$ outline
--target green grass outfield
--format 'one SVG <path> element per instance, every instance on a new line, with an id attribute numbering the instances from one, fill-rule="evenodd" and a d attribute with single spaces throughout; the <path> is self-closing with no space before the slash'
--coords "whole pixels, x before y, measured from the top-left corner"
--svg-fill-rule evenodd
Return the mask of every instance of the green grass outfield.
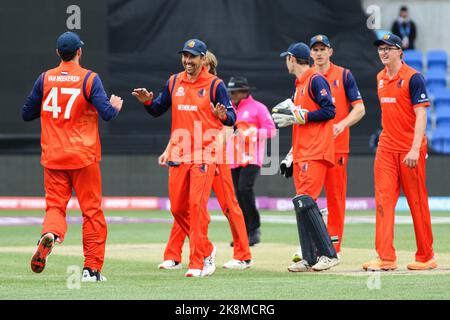
<path id="1" fill-rule="evenodd" d="M 374 244 L 375 224 L 347 224 L 345 231 L 341 264 L 331 270 L 319 273 L 289 273 L 286 268 L 290 263 L 290 259 L 298 244 L 296 225 L 284 223 L 262 223 L 262 243 L 252 248 L 255 263 L 254 267 L 244 271 L 225 270 L 220 266 L 232 257 L 232 248 L 228 246 L 231 236 L 227 222 L 212 221 L 210 225 L 209 237 L 218 247 L 216 274 L 207 278 L 184 278 L 187 264 L 183 264 L 183 270 L 163 271 L 156 268 L 161 259 L 171 225 L 166 223 L 142 224 L 110 224 L 109 229 L 107 251 L 103 273 L 109 280 L 103 283 L 82 283 L 80 289 L 68 289 L 67 284 L 70 275 L 66 270 L 71 266 L 82 266 L 81 225 L 70 225 L 64 244 L 55 247 L 43 273 L 35 274 L 30 271 L 29 263 L 40 233 L 41 226 L 0 226 L 0 299 L 188 299 L 192 300 L 215 299 L 374 299 L 450 299 L 450 224 L 437 224 L 433 226 L 436 256 L 439 266 L 438 270 L 417 272 L 407 271 L 405 265 L 414 259 L 415 243 L 412 225 L 397 225 L 395 231 L 395 245 L 398 251 L 400 269 L 394 272 L 366 273 L 361 270 L 361 264 L 369 259 L 375 258 Z M 147 218 L 171 218 L 170 213 L 157 211 L 107 211 L 105 215 Z M 32 211 L 0 211 L 0 216 L 41 216 L 42 212 Z M 372 211 L 348 212 L 348 216 L 374 216 Z M 262 215 L 293 215 L 288 212 L 281 213 L 264 211 Z M 437 217 L 450 217 L 450 212 L 432 214 Z M 187 261 L 187 246 L 182 257 Z M 78 211 L 70 215 L 80 215 Z"/>

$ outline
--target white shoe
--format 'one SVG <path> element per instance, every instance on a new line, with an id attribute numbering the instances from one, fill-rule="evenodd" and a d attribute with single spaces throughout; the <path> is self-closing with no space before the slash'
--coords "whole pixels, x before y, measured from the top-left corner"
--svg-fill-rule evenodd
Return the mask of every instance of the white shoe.
<path id="1" fill-rule="evenodd" d="M 187 269 L 189 270 L 185 273 L 185 277 L 201 277 L 202 275 L 202 270 L 200 269 Z"/>
<path id="2" fill-rule="evenodd" d="M 171 260 L 164 260 L 163 262 L 158 265 L 158 269 L 174 270 L 178 270 L 182 269 L 182 263 L 177 261 Z"/>
<path id="3" fill-rule="evenodd" d="M 300 244 L 296 252 L 293 254 L 292 259 L 293 262 L 298 262 L 302 260 L 302 254 L 301 247 Z"/>
<path id="4" fill-rule="evenodd" d="M 223 268 L 227 269 L 231 269 L 244 270 L 251 267 L 253 264 L 252 260 L 242 260 L 232 259 L 224 264 L 223 267 Z"/>
<path id="5" fill-rule="evenodd" d="M 288 271 L 293 272 L 308 272 L 312 271 L 312 267 L 310 266 L 306 260 L 301 260 L 299 261 L 294 263 L 288 267 Z"/>
<path id="6" fill-rule="evenodd" d="M 210 255 L 204 259 L 204 265 L 201 276 L 209 276 L 213 274 L 215 272 L 216 268 L 215 262 L 216 252 L 216 247 L 217 246 L 213 245 L 213 249 Z"/>
<path id="7" fill-rule="evenodd" d="M 81 281 L 84 282 L 92 282 L 103 281 L 107 281 L 107 278 L 102 275 L 96 270 L 92 270 L 89 268 L 85 267 L 83 270 Z"/>
<path id="8" fill-rule="evenodd" d="M 311 268 L 315 271 L 321 271 L 329 269 L 339 264 L 339 259 L 337 258 L 330 258 L 326 256 L 321 256 L 318 260 L 318 262 Z"/>

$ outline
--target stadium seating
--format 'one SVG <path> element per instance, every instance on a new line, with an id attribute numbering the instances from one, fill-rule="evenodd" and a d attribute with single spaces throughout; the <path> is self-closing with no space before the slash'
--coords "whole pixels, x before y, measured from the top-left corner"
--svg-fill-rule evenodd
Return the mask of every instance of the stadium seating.
<path id="1" fill-rule="evenodd" d="M 435 112 L 436 121 L 436 125 L 438 128 L 445 127 L 450 131 L 450 109 L 444 108 L 441 109 Z"/>
<path id="2" fill-rule="evenodd" d="M 427 72 L 426 77 L 426 81 L 427 88 L 434 96 L 434 92 L 439 88 L 445 88 L 447 83 L 446 82 L 446 70 L 442 69 L 434 68 L 432 69 L 428 69 Z"/>
<path id="3" fill-rule="evenodd" d="M 450 89 L 448 88 L 436 88 L 433 93 L 433 102 L 434 110 L 437 112 L 442 109 L 450 109 Z"/>
<path id="4" fill-rule="evenodd" d="M 434 151 L 441 153 L 450 154 L 450 127 L 438 127 L 433 131 L 431 139 L 431 146 Z"/>
<path id="5" fill-rule="evenodd" d="M 430 69 L 441 69 L 446 71 L 447 69 L 448 56 L 446 51 L 442 50 L 432 50 L 427 52 L 427 68 Z"/>
<path id="6" fill-rule="evenodd" d="M 422 72 L 423 68 L 423 56 L 421 51 L 417 50 L 407 50 L 405 51 L 404 52 L 404 60 L 407 64 L 415 69 L 420 72 Z"/>

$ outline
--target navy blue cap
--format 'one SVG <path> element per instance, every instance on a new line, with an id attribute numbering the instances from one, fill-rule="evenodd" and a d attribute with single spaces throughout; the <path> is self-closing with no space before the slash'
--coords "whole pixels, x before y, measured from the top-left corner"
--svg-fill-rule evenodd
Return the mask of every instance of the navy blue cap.
<path id="1" fill-rule="evenodd" d="M 304 43 L 300 42 L 298 43 L 294 43 L 289 46 L 286 52 L 281 53 L 279 57 L 284 57 L 288 55 L 291 55 L 299 59 L 308 60 L 310 57 L 310 50 L 308 46 Z"/>
<path id="2" fill-rule="evenodd" d="M 84 43 L 76 33 L 72 32 L 66 32 L 64 33 L 58 37 L 57 42 L 57 48 L 60 52 L 67 53 L 74 52 L 84 45 Z"/>
<path id="3" fill-rule="evenodd" d="M 397 36 L 391 33 L 385 33 L 381 38 L 376 40 L 373 44 L 378 47 L 379 46 L 383 44 L 387 44 L 390 45 L 395 46 L 400 49 L 402 48 L 402 40 Z"/>
<path id="4" fill-rule="evenodd" d="M 203 41 L 196 39 L 191 39 L 187 41 L 186 41 L 183 48 L 179 53 L 188 52 L 195 56 L 202 55 L 202 56 L 206 55 L 207 50 L 207 46 L 206 45 Z"/>
<path id="5" fill-rule="evenodd" d="M 327 36 L 319 34 L 311 38 L 310 43 L 310 48 L 312 48 L 315 44 L 320 43 L 321 43 L 330 48 L 331 48 L 331 45 L 329 40 Z"/>

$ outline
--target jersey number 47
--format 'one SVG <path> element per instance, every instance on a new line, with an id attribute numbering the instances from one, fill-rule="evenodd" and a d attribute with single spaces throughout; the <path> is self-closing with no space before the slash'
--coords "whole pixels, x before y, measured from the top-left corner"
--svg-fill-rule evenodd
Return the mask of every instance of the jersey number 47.
<path id="1" fill-rule="evenodd" d="M 43 111 L 53 112 L 53 118 L 58 118 L 59 113 L 61 113 L 61 106 L 58 106 L 58 87 L 52 87 L 49 93 L 44 102 L 43 107 Z M 60 88 L 62 95 L 71 95 L 67 103 L 64 114 L 64 119 L 70 119 L 70 115 L 72 107 L 76 99 L 82 90 L 74 88 Z"/>

